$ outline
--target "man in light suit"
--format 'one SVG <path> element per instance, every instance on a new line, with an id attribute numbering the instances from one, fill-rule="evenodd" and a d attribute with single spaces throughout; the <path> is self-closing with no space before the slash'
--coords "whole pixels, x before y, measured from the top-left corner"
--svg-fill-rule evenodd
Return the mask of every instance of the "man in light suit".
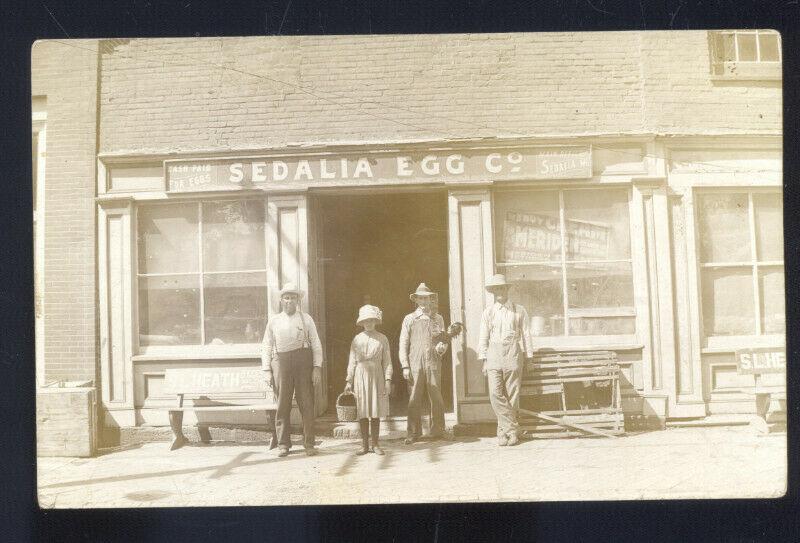
<path id="1" fill-rule="evenodd" d="M 528 314 L 524 307 L 509 300 L 508 294 L 510 286 L 503 274 L 496 274 L 487 281 L 485 287 L 494 297 L 494 302 L 483 311 L 480 328 L 478 359 L 483 362 L 483 372 L 488 378 L 490 402 L 498 420 L 497 427 L 498 444 L 502 446 L 518 444 L 519 428 L 518 418 L 520 381 L 524 363 L 524 357 L 532 358 L 533 354 Z"/>

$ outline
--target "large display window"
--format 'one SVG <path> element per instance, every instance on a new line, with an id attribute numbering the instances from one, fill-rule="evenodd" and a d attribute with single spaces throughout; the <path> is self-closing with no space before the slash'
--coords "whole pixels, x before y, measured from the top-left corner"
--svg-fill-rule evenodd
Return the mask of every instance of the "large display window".
<path id="1" fill-rule="evenodd" d="M 525 306 L 531 316 L 532 332 L 537 336 L 627 336 L 636 333 L 629 214 L 629 190 L 625 188 L 582 188 L 558 190 L 513 190 L 498 192 L 494 194 L 494 220 L 496 268 L 515 285 L 514 299 Z"/>
<path id="2" fill-rule="evenodd" d="M 785 333 L 784 270 L 783 255 L 783 208 L 782 195 L 778 192 L 754 191 L 704 191 L 697 195 L 698 246 L 701 280 L 702 322 L 704 336 L 712 342 L 744 337 L 779 335 Z"/>
<path id="3" fill-rule="evenodd" d="M 265 200 L 232 200 L 208 202 L 190 202 L 144 205 L 137 208 L 138 302 L 139 346 L 257 344 L 262 339 L 267 317 L 267 263 L 265 233 Z"/>

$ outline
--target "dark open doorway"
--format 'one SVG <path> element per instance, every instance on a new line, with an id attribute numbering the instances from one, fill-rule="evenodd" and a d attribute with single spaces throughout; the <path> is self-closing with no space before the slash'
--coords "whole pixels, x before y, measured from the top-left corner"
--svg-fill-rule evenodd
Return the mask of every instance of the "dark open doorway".
<path id="1" fill-rule="evenodd" d="M 344 387 L 350 342 L 361 329 L 355 323 L 359 307 L 366 303 L 379 306 L 383 312 L 383 324 L 378 329 L 388 337 L 391 346 L 394 372 L 395 393 L 391 401 L 390 416 L 405 416 L 408 396 L 398 358 L 398 343 L 402 319 L 416 307 L 408 298 L 421 281 L 438 293 L 439 311 L 449 325 L 449 302 L 447 224 L 447 195 L 442 192 L 420 192 L 416 193 L 388 193 L 361 195 L 318 195 L 319 235 L 321 239 L 325 293 L 326 349 L 329 412 L 335 412 L 335 400 Z M 449 351 L 442 360 L 442 391 L 447 409 L 452 411 L 453 397 L 451 357 Z"/>

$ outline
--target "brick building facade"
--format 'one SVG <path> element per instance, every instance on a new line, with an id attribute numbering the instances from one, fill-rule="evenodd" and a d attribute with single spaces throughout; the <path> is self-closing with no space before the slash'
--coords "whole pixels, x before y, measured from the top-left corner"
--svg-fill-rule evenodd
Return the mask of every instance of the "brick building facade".
<path id="1" fill-rule="evenodd" d="M 160 393 L 165 368 L 208 364 L 257 365 L 257 337 L 273 307 L 249 303 L 244 299 L 269 299 L 282 282 L 297 281 L 309 291 L 307 306 L 326 337 L 326 380 L 318 395 L 320 413 L 330 407 L 343 382 L 341 346 L 355 330 L 351 313 L 364 300 L 408 311 L 406 294 L 425 279 L 437 288 L 445 320 L 463 320 L 468 327 L 447 361 L 447 401 L 457 421 L 467 423 L 493 419 L 476 359 L 477 315 L 487 300 L 481 284 L 490 273 L 507 272 L 534 318 L 541 349 L 615 349 L 623 365 L 625 411 L 678 420 L 752 413 L 752 376 L 738 372 L 734 352 L 750 348 L 783 350 L 784 329 L 782 240 L 781 87 L 778 35 L 768 32 L 744 34 L 695 31 L 466 35 L 168 39 L 41 42 L 33 50 L 33 96 L 46 104 L 47 159 L 44 186 L 44 245 L 43 380 L 94 378 L 100 388 L 106 425 L 166 424 L 167 397 Z M 405 249 L 408 239 L 438 266 Z M 743 293 L 741 305 L 727 301 L 732 290 Z M 735 247 L 749 247 L 737 258 L 728 258 Z M 342 219 L 348 209 L 363 219 Z"/>

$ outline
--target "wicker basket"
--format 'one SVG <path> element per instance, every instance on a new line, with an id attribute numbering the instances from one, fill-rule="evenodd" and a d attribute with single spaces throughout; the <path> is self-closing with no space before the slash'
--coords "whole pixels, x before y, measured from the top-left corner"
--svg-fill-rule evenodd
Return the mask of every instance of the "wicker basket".
<path id="1" fill-rule="evenodd" d="M 337 398 L 336 402 L 337 418 L 339 422 L 353 422 L 357 420 L 357 409 L 355 395 L 349 392 L 342 392 Z M 352 405 L 343 405 L 342 399 L 347 396 L 352 397 Z"/>

